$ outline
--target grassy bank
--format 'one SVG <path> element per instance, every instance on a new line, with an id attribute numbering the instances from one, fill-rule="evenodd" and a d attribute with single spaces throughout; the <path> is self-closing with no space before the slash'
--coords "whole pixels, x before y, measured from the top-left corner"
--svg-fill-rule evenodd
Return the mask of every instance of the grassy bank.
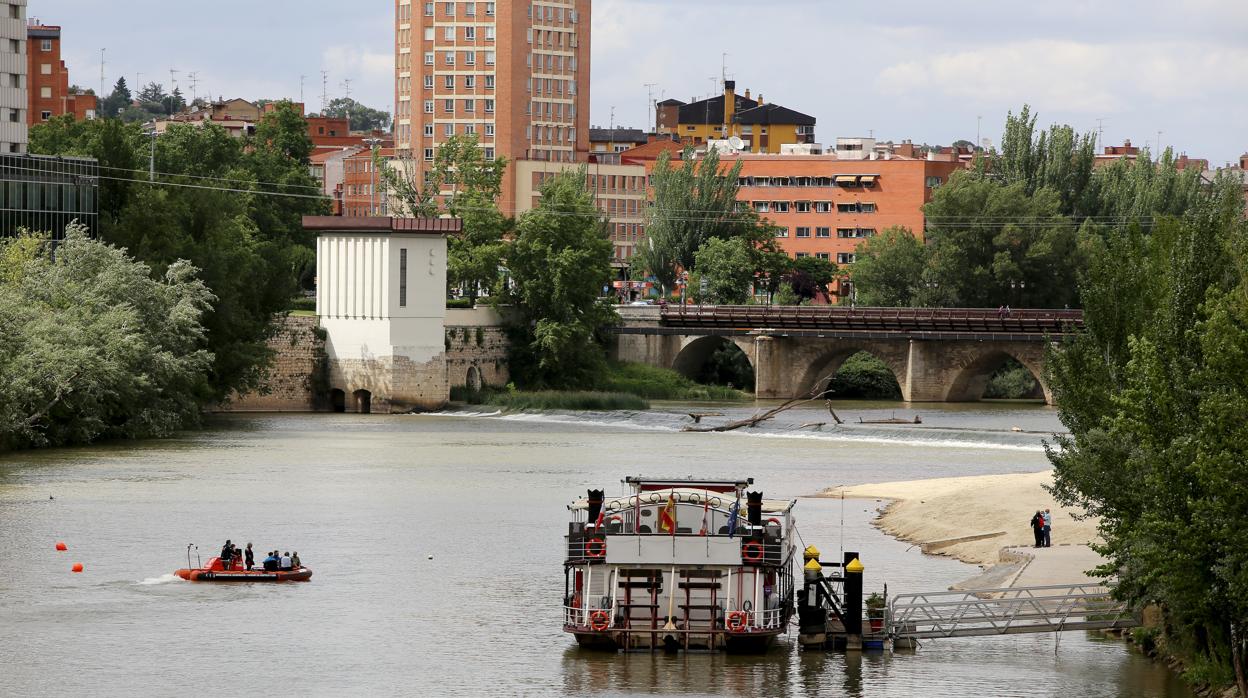
<path id="1" fill-rule="evenodd" d="M 472 405 L 486 405 L 509 410 L 522 411 L 558 410 L 581 411 L 644 410 L 649 409 L 649 402 L 639 397 L 627 393 L 588 391 L 522 391 L 503 388 L 487 388 L 477 391 L 472 391 L 464 387 L 456 387 L 451 390 L 451 400 Z"/>
<path id="2" fill-rule="evenodd" d="M 697 383 L 675 371 L 642 364 L 611 362 L 604 384 L 605 389 L 614 392 L 625 393 L 652 400 L 713 400 L 722 401 L 751 399 L 750 393 L 718 385 L 706 385 Z"/>

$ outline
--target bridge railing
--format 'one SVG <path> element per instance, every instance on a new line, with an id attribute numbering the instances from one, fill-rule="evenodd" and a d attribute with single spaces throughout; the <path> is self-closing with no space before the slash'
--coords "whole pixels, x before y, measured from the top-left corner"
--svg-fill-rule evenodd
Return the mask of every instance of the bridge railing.
<path id="1" fill-rule="evenodd" d="M 1083 315 L 1082 310 L 1061 310 L 1031 309 L 1006 311 L 999 309 L 975 308 L 856 308 L 840 306 L 692 306 L 670 305 L 660 310 L 660 322 L 664 326 L 698 328 L 802 329 L 831 329 L 863 331 L 1064 334 L 1082 327 Z"/>
<path id="2" fill-rule="evenodd" d="M 1133 627 L 1139 625 L 1139 619 L 1124 602 L 1113 599 L 1109 588 L 1095 584 L 1076 584 L 965 591 L 952 591 L 898 595 L 890 603 L 888 609 L 889 632 L 895 637 L 920 638 L 958 637 Z"/>

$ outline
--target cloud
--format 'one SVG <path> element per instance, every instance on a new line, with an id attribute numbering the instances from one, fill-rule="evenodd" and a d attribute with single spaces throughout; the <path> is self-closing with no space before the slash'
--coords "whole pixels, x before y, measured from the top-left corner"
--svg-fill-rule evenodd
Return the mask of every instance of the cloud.
<path id="1" fill-rule="evenodd" d="M 1162 104 L 1187 102 L 1196 94 L 1232 93 L 1243 89 L 1248 71 L 1248 49 L 1236 47 L 1193 49 L 1190 45 L 1166 42 L 1146 43 L 1092 43 L 1067 40 L 1037 39 L 945 52 L 895 63 L 880 71 L 877 86 L 882 95 L 930 94 L 956 98 L 973 105 L 1017 105 L 1025 102 L 1073 113 L 1109 113 L 1150 102 Z"/>

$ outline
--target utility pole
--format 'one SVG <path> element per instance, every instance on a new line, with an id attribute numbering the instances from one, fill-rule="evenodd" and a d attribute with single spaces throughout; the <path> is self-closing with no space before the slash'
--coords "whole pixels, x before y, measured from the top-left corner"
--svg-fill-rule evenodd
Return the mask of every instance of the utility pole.
<path id="1" fill-rule="evenodd" d="M 300 76 L 300 104 L 304 103 L 304 87 L 305 81 L 307 76 L 302 74 Z"/>

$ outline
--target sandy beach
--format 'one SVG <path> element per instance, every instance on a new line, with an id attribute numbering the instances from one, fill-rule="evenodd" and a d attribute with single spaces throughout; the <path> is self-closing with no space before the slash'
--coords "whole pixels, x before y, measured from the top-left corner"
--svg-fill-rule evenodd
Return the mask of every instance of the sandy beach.
<path id="1" fill-rule="evenodd" d="M 1054 546 L 1085 545 L 1097 538 L 1096 520 L 1075 520 L 1080 510 L 1060 507 L 1043 487 L 1053 483 L 1052 470 L 1035 473 L 946 478 L 828 488 L 816 496 L 834 498 L 875 499 L 887 504 L 877 521 L 881 530 L 902 540 L 922 545 L 924 552 L 951 556 L 968 563 L 990 567 L 1002 561 L 1002 549 L 1009 546 L 1033 551 L 1033 535 L 1028 522 L 1037 509 L 1050 508 L 1053 513 L 1052 542 Z"/>

